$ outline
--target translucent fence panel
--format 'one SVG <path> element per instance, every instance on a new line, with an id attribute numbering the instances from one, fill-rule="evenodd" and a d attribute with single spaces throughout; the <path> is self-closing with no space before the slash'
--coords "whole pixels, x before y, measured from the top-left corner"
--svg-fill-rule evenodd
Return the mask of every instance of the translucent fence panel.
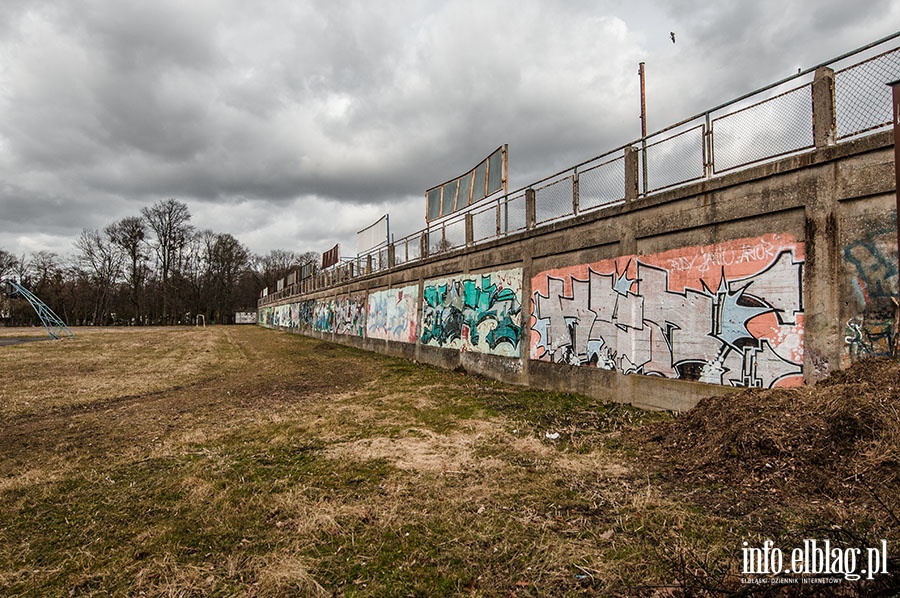
<path id="1" fill-rule="evenodd" d="M 421 258 L 421 238 L 419 234 L 415 234 L 406 238 L 406 243 L 407 261 L 411 262 Z"/>
<path id="2" fill-rule="evenodd" d="M 857 64 L 835 72 L 835 109 L 837 138 L 844 138 L 887 125 L 892 122 L 892 93 L 888 83 L 900 80 L 900 49 L 895 49 Z"/>
<path id="3" fill-rule="evenodd" d="M 618 202 L 624 200 L 625 182 L 625 174 L 624 155 L 599 164 L 590 166 L 579 172 L 579 183 L 578 187 L 579 199 L 579 211 L 584 211 Z"/>
<path id="4" fill-rule="evenodd" d="M 444 241 L 446 250 L 454 249 L 465 246 L 466 242 L 466 238 L 465 219 L 463 214 L 463 217 L 457 217 L 444 223 Z"/>
<path id="5" fill-rule="evenodd" d="M 443 238 L 444 230 L 442 223 L 428 228 L 426 233 L 426 237 L 429 256 L 441 253 L 449 250 Z"/>
<path id="6" fill-rule="evenodd" d="M 489 205 L 477 211 L 472 211 L 473 239 L 474 243 L 489 240 L 497 237 L 498 233 L 497 226 L 497 219 L 498 203 L 492 200 Z"/>
<path id="7" fill-rule="evenodd" d="M 573 214 L 573 201 L 574 191 L 573 184 L 574 178 L 572 174 L 535 189 L 535 210 L 537 223 L 542 223 Z"/>
<path id="8" fill-rule="evenodd" d="M 400 265 L 404 264 L 408 262 L 407 256 L 406 239 L 394 243 L 394 265 Z"/>
<path id="9" fill-rule="evenodd" d="M 646 147 L 647 161 L 647 191 L 654 191 L 674 186 L 683 183 L 700 179 L 704 176 L 704 125 L 698 125 L 694 127 L 654 142 Z"/>
<path id="10" fill-rule="evenodd" d="M 501 235 L 515 233 L 526 229 L 527 224 L 526 219 L 526 203 L 524 193 L 518 195 L 500 200 L 499 205 L 500 231 Z"/>
<path id="11" fill-rule="evenodd" d="M 371 225 L 356 233 L 357 249 L 357 254 L 361 254 L 386 243 L 388 239 L 388 225 L 389 219 L 388 215 L 384 215 Z"/>
<path id="12" fill-rule="evenodd" d="M 713 120 L 712 124 L 714 172 L 718 173 L 796 151 L 813 147 L 812 112 L 812 87 L 810 83 Z"/>

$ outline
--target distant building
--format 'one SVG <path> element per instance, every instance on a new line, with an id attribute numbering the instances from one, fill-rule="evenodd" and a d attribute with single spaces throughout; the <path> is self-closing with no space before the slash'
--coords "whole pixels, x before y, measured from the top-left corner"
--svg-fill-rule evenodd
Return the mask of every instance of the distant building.
<path id="1" fill-rule="evenodd" d="M 239 312 L 235 312 L 235 316 L 234 320 L 235 324 L 257 324 L 257 311 L 241 311 Z"/>

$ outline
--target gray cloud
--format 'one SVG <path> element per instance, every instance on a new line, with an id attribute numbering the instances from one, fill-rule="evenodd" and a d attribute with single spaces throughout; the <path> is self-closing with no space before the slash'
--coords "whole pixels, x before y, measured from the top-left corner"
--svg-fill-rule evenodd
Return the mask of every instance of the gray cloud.
<path id="1" fill-rule="evenodd" d="M 424 226 L 424 189 L 465 171 L 501 143 L 510 143 L 511 186 L 517 187 L 639 137 L 637 62 L 646 60 L 651 131 L 891 31 L 883 23 L 896 22 L 898 8 L 888 0 L 851 8 L 837 0 L 815 3 L 766 0 L 760 3 L 638 0 L 531 2 L 273 2 L 85 1 L 35 2 L 3 0 L 0 35 L 0 247 L 19 253 L 46 247 L 63 252 L 84 228 L 100 228 L 162 198 L 175 197 L 189 203 L 197 226 L 234 234 L 258 253 L 277 247 L 320 251 L 339 240 L 353 254 L 353 233 L 388 210 L 398 237 Z"/>

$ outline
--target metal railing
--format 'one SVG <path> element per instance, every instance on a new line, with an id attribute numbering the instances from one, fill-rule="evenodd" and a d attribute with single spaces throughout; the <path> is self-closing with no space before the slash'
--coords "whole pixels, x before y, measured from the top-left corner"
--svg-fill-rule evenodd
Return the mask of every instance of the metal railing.
<path id="1" fill-rule="evenodd" d="M 367 252 L 340 266 L 341 274 L 317 275 L 305 284 L 291 285 L 260 298 L 260 306 L 279 301 L 289 293 L 308 292 L 440 254 L 479 244 L 597 210 L 771 160 L 873 132 L 892 124 L 891 92 L 887 83 L 900 79 L 900 36 L 899 32 L 713 108 L 504 195 L 496 194 L 446 217 L 431 221 L 427 228 L 392 243 Z M 629 161 L 629 152 L 637 158 Z"/>

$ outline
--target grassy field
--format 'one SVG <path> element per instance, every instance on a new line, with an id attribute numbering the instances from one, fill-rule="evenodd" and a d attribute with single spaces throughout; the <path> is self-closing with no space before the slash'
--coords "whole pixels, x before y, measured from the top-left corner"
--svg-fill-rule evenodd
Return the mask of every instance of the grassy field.
<path id="1" fill-rule="evenodd" d="M 678 449 L 664 445 L 679 422 L 670 417 L 571 395 L 532 391 L 292 335 L 250 327 L 76 330 L 77 339 L 0 347 L 0 589 L 5 596 L 442 596 L 681 595 L 740 592 L 741 544 L 809 528 L 840 516 L 829 502 L 771 502 L 765 489 L 716 476 L 678 475 Z"/>

